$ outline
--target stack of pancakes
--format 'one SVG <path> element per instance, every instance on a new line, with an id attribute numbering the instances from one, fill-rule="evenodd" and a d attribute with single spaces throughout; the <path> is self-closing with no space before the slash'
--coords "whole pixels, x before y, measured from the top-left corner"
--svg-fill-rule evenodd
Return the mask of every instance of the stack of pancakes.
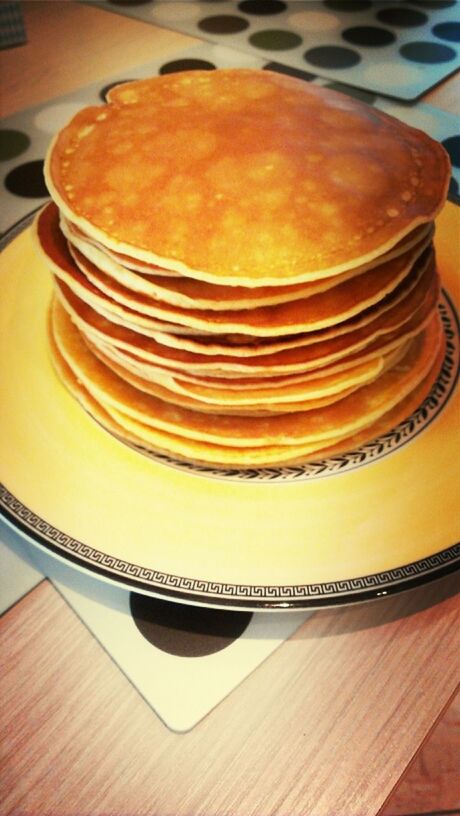
<path id="1" fill-rule="evenodd" d="M 440 370 L 444 343 L 437 310 L 439 287 L 432 244 L 433 220 L 444 203 L 449 177 L 448 154 L 429 137 L 357 101 L 300 80 L 270 72 L 236 69 L 187 72 L 124 84 L 111 90 L 107 106 L 84 109 L 56 136 L 47 156 L 46 177 L 52 200 L 35 221 L 39 244 L 55 279 L 55 294 L 50 311 L 50 344 L 57 374 L 90 414 L 120 439 L 148 450 L 215 466 L 248 467 L 296 463 L 350 449 L 387 431 L 409 416 L 428 394 Z"/>

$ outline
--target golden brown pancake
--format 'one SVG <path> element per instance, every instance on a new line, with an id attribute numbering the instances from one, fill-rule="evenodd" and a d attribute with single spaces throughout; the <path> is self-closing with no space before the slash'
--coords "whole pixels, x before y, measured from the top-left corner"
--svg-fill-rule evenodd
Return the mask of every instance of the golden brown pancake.
<path id="1" fill-rule="evenodd" d="M 47 154 L 45 175 L 53 201 L 40 212 L 34 225 L 38 246 L 56 284 L 49 325 L 51 355 L 58 375 L 91 416 L 121 440 L 150 451 L 220 466 L 248 467 L 266 464 L 299 462 L 359 445 L 400 422 L 425 398 L 440 368 L 444 343 L 437 307 L 439 285 L 433 245 L 434 221 L 446 198 L 450 166 L 445 150 L 426 135 L 358 101 L 284 75 L 243 69 L 188 72 L 125 84 L 110 91 L 108 105 L 84 109 L 57 135 Z"/>
<path id="2" fill-rule="evenodd" d="M 91 284 L 91 290 L 95 296 L 106 295 L 112 304 L 117 303 L 133 312 L 148 315 L 167 324 L 179 324 L 189 329 L 213 333 L 236 333 L 270 338 L 309 331 L 316 331 L 349 320 L 385 298 L 400 284 L 413 268 L 424 247 L 418 246 L 373 270 L 343 282 L 326 291 L 287 303 L 229 311 L 188 309 L 163 303 L 142 293 L 133 292 L 100 271 L 74 248 L 70 251 L 76 263 L 72 276 L 73 286 L 86 286 L 86 280 Z"/>
<path id="3" fill-rule="evenodd" d="M 60 379 L 90 415 L 104 428 L 124 442 L 138 447 L 146 452 L 169 454 L 176 459 L 212 465 L 217 468 L 231 466 L 241 468 L 296 464 L 302 464 L 311 459 L 318 459 L 354 449 L 365 442 L 375 438 L 395 427 L 418 407 L 429 393 L 441 365 L 444 350 L 440 349 L 438 356 L 429 373 L 412 393 L 372 425 L 351 437 L 332 440 L 330 446 L 318 448 L 314 443 L 300 447 L 284 446 L 249 449 L 226 448 L 208 443 L 200 443 L 164 432 L 156 432 L 156 438 L 147 440 L 142 436 L 147 431 L 152 436 L 152 428 L 147 429 L 141 425 L 137 434 L 118 423 L 89 393 L 77 379 L 61 355 L 50 331 L 50 348 L 54 365 Z"/>
<path id="4" fill-rule="evenodd" d="M 87 235 L 73 223 L 69 221 L 60 212 L 59 219 L 61 228 L 66 237 L 74 237 L 78 240 L 95 248 L 96 250 L 103 251 L 104 255 L 112 259 L 120 265 L 129 270 L 136 271 L 146 278 L 150 276 L 182 277 L 180 273 L 169 270 L 154 264 L 137 260 L 126 255 L 109 249 Z M 50 207 L 55 206 L 51 201 Z"/>
<path id="5" fill-rule="evenodd" d="M 117 86 L 108 94 L 109 105 L 83 109 L 56 137 L 46 159 L 46 180 L 52 196 L 67 219 L 106 248 L 211 283 L 241 284 L 247 287 L 301 282 L 338 274 L 381 256 L 419 225 L 433 220 L 445 199 L 449 178 L 449 161 L 445 150 L 430 137 L 355 99 L 285 75 L 244 69 L 227 69 L 209 72 L 183 72 Z"/>
<path id="6" fill-rule="evenodd" d="M 213 383 L 211 379 L 205 384 L 162 373 L 156 373 L 147 380 L 132 374 L 126 367 L 114 362 L 90 345 L 91 350 L 111 369 L 141 390 L 161 396 L 156 390 L 158 384 L 169 392 L 164 398 L 174 403 L 176 395 L 194 399 L 196 408 L 202 403 L 216 407 L 218 411 L 227 407 L 239 408 L 244 413 L 250 410 L 268 410 L 280 412 L 291 410 L 306 410 L 318 406 L 315 401 L 331 398 L 330 402 L 340 398 L 352 390 L 373 380 L 382 373 L 384 369 L 393 366 L 406 350 L 407 343 L 401 343 L 402 348 L 398 347 L 387 355 L 377 355 L 371 359 L 343 370 L 318 372 L 308 379 L 295 379 L 266 385 L 265 380 L 259 380 L 257 387 L 242 389 L 228 388 L 226 384 Z"/>
<path id="7" fill-rule="evenodd" d="M 385 299 L 409 274 L 423 257 L 429 238 L 424 238 L 411 249 L 367 272 L 341 282 L 326 291 L 273 306 L 256 307 L 233 311 L 188 309 L 161 302 L 156 298 L 129 289 L 101 271 L 74 247 L 70 246 L 70 256 L 57 224 L 49 224 L 46 209 L 37 219 L 37 231 L 40 244 L 57 275 L 79 296 L 103 313 L 112 312 L 135 325 L 145 326 L 150 323 L 151 330 L 177 331 L 177 325 L 188 331 L 223 334 L 234 333 L 270 338 L 304 332 L 311 332 L 349 320 Z M 146 322 L 146 316 L 152 319 Z"/>
<path id="8" fill-rule="evenodd" d="M 61 355 L 53 337 L 50 332 L 50 349 L 55 370 L 63 383 L 91 416 L 103 427 L 124 442 L 138 447 L 147 452 L 168 454 L 180 459 L 206 464 L 212 463 L 218 467 L 232 465 L 238 460 L 238 467 L 273 464 L 278 464 L 292 456 L 292 447 L 278 447 L 247 449 L 228 448 L 207 443 L 201 443 L 162 431 L 154 431 L 138 422 L 137 434 L 123 425 L 113 416 L 107 412 L 99 402 L 93 397 L 76 377 Z M 304 458 L 310 453 L 315 452 L 315 443 L 296 448 L 298 455 L 303 454 Z M 148 442 L 144 437 L 148 434 Z"/>
<path id="9" fill-rule="evenodd" d="M 80 274 L 57 222 L 53 217 L 53 208 L 48 204 L 38 215 L 34 222 L 34 234 L 39 249 L 53 275 L 57 278 L 67 281 L 83 300 L 95 303 L 101 314 L 112 313 L 115 318 L 119 320 L 122 326 L 125 322 L 130 323 L 130 317 L 134 315 L 134 322 L 138 323 L 141 330 L 156 332 L 180 333 L 185 331 L 189 335 L 200 335 L 204 333 L 194 329 L 172 324 L 146 317 L 128 308 L 124 308 L 111 298 L 101 296 L 100 291 L 86 278 Z"/>
<path id="10" fill-rule="evenodd" d="M 159 277 L 172 277 L 197 282 L 197 279 L 191 279 L 181 273 L 153 264 L 137 260 L 121 253 L 117 253 L 87 235 L 74 223 L 67 220 L 60 211 L 60 223 L 62 231 L 72 243 L 76 237 L 83 245 L 90 245 L 100 251 L 107 257 L 113 259 L 125 269 L 139 272 L 145 279 Z M 428 222 L 417 227 L 406 235 L 388 251 L 372 260 L 357 267 L 350 269 L 350 276 L 366 271 L 381 262 L 391 259 L 412 246 L 432 229 L 432 222 Z M 274 293 L 283 288 L 280 284 L 268 287 Z M 248 290 L 248 286 L 242 286 L 246 297 L 252 298 L 253 296 Z M 328 287 L 325 279 L 320 285 L 319 278 L 315 285 Z M 226 285 L 221 283 L 213 283 L 210 288 L 212 292 L 215 285 L 221 287 Z M 288 284 L 288 289 L 295 289 L 297 284 Z M 264 286 L 257 286 L 259 292 L 263 290 Z M 229 288 L 238 288 L 236 283 Z"/>
<path id="11" fill-rule="evenodd" d="M 84 342 L 80 334 L 59 303 L 55 301 L 52 316 L 53 335 L 60 352 L 74 373 L 92 395 L 111 413 L 112 408 L 149 426 L 195 439 L 222 444 L 255 447 L 262 446 L 268 443 L 288 445 L 326 439 L 346 433 L 351 434 L 372 423 L 409 394 L 429 372 L 442 342 L 442 331 L 437 315 L 430 323 L 426 330 L 415 337 L 403 358 L 370 384 L 360 388 L 357 396 L 353 393 L 328 406 L 317 409 L 267 417 L 227 416 L 215 413 L 211 416 L 175 405 L 141 391 L 125 381 L 97 359 Z"/>
<path id="12" fill-rule="evenodd" d="M 438 281 L 432 265 L 424 273 L 423 283 L 402 301 L 398 302 L 393 310 L 388 310 L 371 322 L 346 334 L 302 346 L 246 357 L 217 355 L 213 357 L 163 345 L 152 338 L 141 337 L 135 332 L 112 323 L 76 297 L 66 286 L 59 282 L 57 291 L 62 302 L 80 329 L 96 346 L 100 347 L 109 355 L 136 366 L 145 365 L 163 366 L 177 371 L 226 377 L 260 377 L 312 371 L 339 361 L 343 363 L 352 356 L 364 350 L 372 354 L 407 338 L 420 331 L 435 309 L 438 295 Z"/>
<path id="13" fill-rule="evenodd" d="M 423 277 L 426 273 L 426 266 L 431 263 L 429 251 L 425 250 L 416 260 L 410 272 L 394 290 L 379 301 L 374 308 L 366 308 L 350 319 L 332 325 L 329 330 L 318 331 L 309 326 L 311 330 L 306 333 L 265 338 L 252 338 L 248 335 L 199 335 L 200 330 L 155 320 L 144 314 L 118 303 L 108 296 L 104 297 L 95 285 L 79 273 L 56 223 L 50 221 L 47 207 L 38 217 L 36 224 L 38 238 L 40 247 L 60 283 L 64 281 L 70 286 L 74 295 L 96 310 L 98 315 L 138 332 L 152 336 L 156 341 L 172 347 L 187 349 L 193 352 L 210 355 L 253 356 L 313 343 L 351 331 L 374 320 L 382 312 L 392 308 L 418 285 L 418 297 L 424 289 Z M 330 292 L 329 297 L 325 294 L 320 298 L 311 298 L 310 313 L 321 308 L 333 311 L 334 303 Z M 396 262 L 401 270 L 405 254 L 394 261 L 382 265 L 382 275 L 386 267 L 390 266 L 390 276 Z M 261 320 L 268 315 L 275 310 L 266 309 L 261 312 Z M 350 298 L 351 293 L 349 288 L 342 296 L 342 301 Z M 294 305 L 294 313 L 299 310 L 301 303 Z M 419 254 L 416 246 L 412 248 L 411 252 Z M 260 314 L 260 309 L 253 312 Z"/>
<path id="14" fill-rule="evenodd" d="M 357 389 L 360 385 L 355 385 L 321 397 L 303 399 L 299 396 L 297 400 L 293 399 L 289 402 L 277 402 L 272 398 L 266 402 L 262 396 L 254 403 L 245 404 L 243 407 L 228 400 L 224 402 L 196 399 L 194 395 L 187 393 L 187 388 L 167 387 L 176 384 L 175 380 L 167 386 L 161 384 L 154 380 L 147 380 L 132 373 L 108 358 L 101 351 L 89 346 L 90 350 L 94 352 L 96 357 L 123 380 L 133 386 L 140 391 L 158 398 L 170 404 L 192 409 L 199 412 L 222 415 L 251 416 L 262 416 L 312 410 L 332 404 Z M 374 368 L 382 370 L 382 365 L 374 364 Z"/>
<path id="15" fill-rule="evenodd" d="M 309 297 L 325 291 L 376 266 L 387 263 L 417 245 L 421 251 L 429 242 L 433 231 L 432 224 L 420 226 L 383 257 L 375 259 L 375 264 L 369 264 L 349 270 L 337 276 L 304 283 L 285 286 L 258 287 L 251 289 L 240 286 L 214 285 L 177 274 L 169 279 L 166 274 L 162 277 L 147 276 L 132 271 L 115 260 L 105 251 L 82 239 L 80 234 L 75 236 L 75 228 L 64 219 L 60 219 L 60 227 L 69 244 L 69 248 L 77 264 L 83 273 L 92 271 L 95 278 L 93 282 L 98 286 L 98 273 L 105 273 L 108 278 L 120 284 L 126 292 L 140 293 L 167 304 L 191 309 L 236 310 L 253 308 L 257 306 L 269 306 Z M 48 207 L 55 220 L 53 230 L 55 234 L 58 222 L 58 210 L 52 202 Z M 44 222 L 42 229 L 51 229 L 45 222 L 49 220 L 46 209 L 38 220 Z"/>

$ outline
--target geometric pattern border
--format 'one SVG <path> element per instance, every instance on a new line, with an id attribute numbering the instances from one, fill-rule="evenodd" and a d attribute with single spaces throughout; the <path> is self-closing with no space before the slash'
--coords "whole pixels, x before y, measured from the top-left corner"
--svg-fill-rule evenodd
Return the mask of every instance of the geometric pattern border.
<path id="1" fill-rule="evenodd" d="M 0 507 L 4 510 L 5 518 L 17 528 L 27 533 L 38 543 L 94 571 L 138 589 L 195 601 L 203 600 L 207 603 L 265 607 L 324 606 L 373 598 L 395 592 L 415 583 L 423 583 L 439 575 L 460 568 L 460 543 L 419 560 L 390 570 L 345 580 L 296 585 L 257 585 L 222 583 L 178 576 L 143 567 L 101 552 L 57 529 L 28 508 L 0 482 Z"/>

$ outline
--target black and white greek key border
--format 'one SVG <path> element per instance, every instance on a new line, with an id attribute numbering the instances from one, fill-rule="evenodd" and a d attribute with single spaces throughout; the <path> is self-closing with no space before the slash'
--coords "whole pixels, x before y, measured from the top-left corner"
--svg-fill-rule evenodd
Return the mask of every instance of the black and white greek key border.
<path id="1" fill-rule="evenodd" d="M 118 580 L 132 589 L 140 589 L 177 598 L 226 605 L 249 607 L 300 607 L 325 606 L 340 603 L 350 603 L 396 592 L 413 584 L 424 583 L 432 578 L 460 568 L 460 543 L 417 561 L 386 571 L 349 579 L 319 583 L 292 585 L 261 585 L 222 583 L 179 576 L 143 567 L 104 553 L 68 535 L 50 524 L 28 508 L 7 490 L 4 485 L 0 485 L 0 505 L 7 520 L 38 543 L 80 565 L 114 580 Z"/>

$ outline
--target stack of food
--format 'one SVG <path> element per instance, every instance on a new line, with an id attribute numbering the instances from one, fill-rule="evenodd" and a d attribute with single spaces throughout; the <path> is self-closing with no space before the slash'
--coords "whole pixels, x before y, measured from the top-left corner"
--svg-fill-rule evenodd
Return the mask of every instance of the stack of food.
<path id="1" fill-rule="evenodd" d="M 450 166 L 445 151 L 426 135 L 352 99 L 293 78 L 269 72 L 238 69 L 207 72 L 187 72 L 124 84 L 111 90 L 107 106 L 83 109 L 56 137 L 47 157 L 46 177 L 52 200 L 35 222 L 39 244 L 55 279 L 55 294 L 50 312 L 50 345 L 58 375 L 91 415 L 119 438 L 152 451 L 213 465 L 244 467 L 299 462 L 351 448 L 397 425 L 423 401 L 437 376 L 443 355 L 443 337 L 437 313 L 438 283 L 432 243 L 433 220 L 445 201 Z"/>

